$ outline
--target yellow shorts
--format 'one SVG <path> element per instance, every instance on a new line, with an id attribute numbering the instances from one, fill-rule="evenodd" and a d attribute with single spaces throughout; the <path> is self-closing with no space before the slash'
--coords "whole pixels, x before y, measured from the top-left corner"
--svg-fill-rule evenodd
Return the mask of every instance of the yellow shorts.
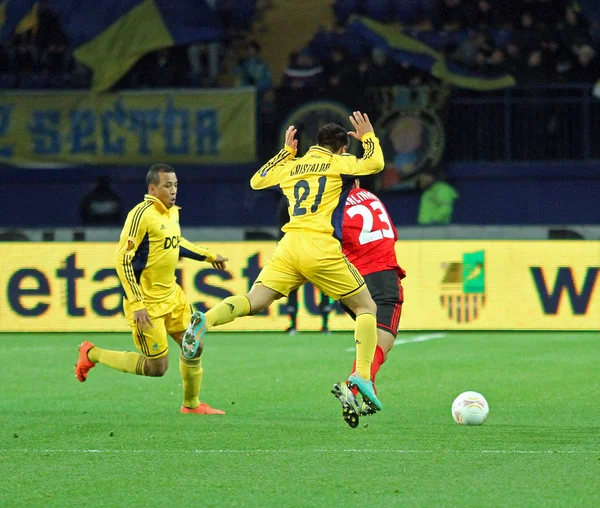
<path id="1" fill-rule="evenodd" d="M 340 243 L 332 236 L 321 234 L 300 233 L 294 232 L 285 234 L 279 243 L 273 255 L 267 262 L 256 279 L 257 283 L 287 296 L 289 292 L 309 281 L 326 295 L 335 300 L 351 296 L 361 291 L 365 286 L 364 280 L 358 271 L 347 259 L 342 252 Z"/>
<path id="2" fill-rule="evenodd" d="M 133 339 L 138 350 L 147 357 L 154 358 L 162 357 L 168 355 L 168 342 L 167 334 L 179 333 L 186 330 L 190 322 L 192 310 L 181 287 L 177 285 L 173 295 L 167 300 L 146 305 L 153 327 L 142 331 L 133 320 L 133 312 L 128 301 L 124 300 L 123 308 L 126 319 L 132 330 Z"/>

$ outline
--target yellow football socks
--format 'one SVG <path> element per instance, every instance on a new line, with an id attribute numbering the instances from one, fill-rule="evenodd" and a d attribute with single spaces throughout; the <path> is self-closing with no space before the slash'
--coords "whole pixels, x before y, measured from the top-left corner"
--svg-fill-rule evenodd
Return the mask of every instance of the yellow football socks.
<path id="1" fill-rule="evenodd" d="M 245 296 L 232 296 L 227 298 L 205 313 L 207 330 L 214 326 L 228 323 L 239 317 L 245 316 L 250 313 L 250 304 L 248 298 Z"/>
<path id="2" fill-rule="evenodd" d="M 126 352 L 107 350 L 94 346 L 88 353 L 89 360 L 94 363 L 99 363 L 120 371 L 123 372 L 139 375 L 145 375 L 145 356 L 135 352 Z"/>
<path id="3" fill-rule="evenodd" d="M 179 363 L 180 371 L 183 383 L 184 395 L 183 405 L 188 408 L 193 409 L 197 407 L 200 403 L 199 396 L 203 373 L 201 358 L 187 359 L 181 354 Z"/>
<path id="4" fill-rule="evenodd" d="M 375 315 L 368 313 L 364 313 L 356 316 L 355 331 L 356 353 L 356 370 L 363 379 L 370 379 L 371 375 L 371 365 L 373 361 L 375 351 L 377 344 L 377 323 Z"/>

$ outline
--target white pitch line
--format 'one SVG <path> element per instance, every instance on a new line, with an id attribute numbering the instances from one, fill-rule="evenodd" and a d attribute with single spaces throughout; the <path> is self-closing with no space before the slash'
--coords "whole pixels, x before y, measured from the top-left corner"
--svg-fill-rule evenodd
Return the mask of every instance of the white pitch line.
<path id="1" fill-rule="evenodd" d="M 173 453 L 180 454 L 184 453 L 203 454 L 254 454 L 259 453 L 263 454 L 314 453 L 333 454 L 342 453 L 413 454 L 429 454 L 436 453 L 440 454 L 451 453 L 464 454 L 469 452 L 487 454 L 529 454 L 533 455 L 544 454 L 599 454 L 600 450 L 468 450 L 438 450 L 424 449 L 420 450 L 384 449 L 313 449 L 303 450 L 281 449 L 199 449 L 177 450 L 137 449 L 132 450 L 120 449 L 47 449 L 0 449 L 0 454 L 15 453 L 51 453 L 55 454 L 62 453 L 105 453 L 109 454 L 130 453 Z"/>
<path id="2" fill-rule="evenodd" d="M 444 333 L 435 333 L 431 334 L 425 334 L 407 338 L 405 339 L 397 339 L 394 341 L 394 345 L 398 345 L 411 343 L 418 342 L 423 342 L 431 340 L 438 339 L 445 337 L 447 335 Z"/>
<path id="3" fill-rule="evenodd" d="M 404 339 L 397 339 L 394 341 L 394 345 L 399 345 L 419 342 L 423 342 L 431 340 L 438 339 L 445 337 L 447 335 L 444 333 L 433 333 L 431 334 L 423 334 L 411 337 Z M 356 349 L 353 347 L 348 349 L 347 347 L 346 352 L 355 352 Z"/>

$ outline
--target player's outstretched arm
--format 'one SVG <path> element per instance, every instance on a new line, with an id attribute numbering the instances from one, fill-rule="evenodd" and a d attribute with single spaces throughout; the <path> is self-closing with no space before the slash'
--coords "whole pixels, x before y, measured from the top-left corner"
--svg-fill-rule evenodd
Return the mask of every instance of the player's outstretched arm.
<path id="1" fill-rule="evenodd" d="M 226 270 L 226 263 L 229 259 L 214 253 L 207 248 L 198 246 L 181 236 L 180 243 L 180 256 L 185 257 L 199 261 L 205 261 L 212 264 L 213 267 L 222 270 Z"/>
<path id="2" fill-rule="evenodd" d="M 230 258 L 225 258 L 219 254 L 215 255 L 217 256 L 215 260 L 212 264 L 213 267 L 217 269 L 224 270 L 225 270 L 227 266 L 226 263 L 229 259 Z"/>
<path id="3" fill-rule="evenodd" d="M 349 118 L 351 123 L 355 130 L 347 132 L 349 135 L 362 142 L 364 153 L 363 158 L 354 160 L 356 163 L 351 174 L 356 174 L 357 176 L 375 174 L 383 170 L 384 166 L 384 159 L 382 150 L 378 139 L 375 135 L 373 127 L 367 114 L 364 114 L 359 111 L 355 111 Z"/>
<path id="4" fill-rule="evenodd" d="M 295 138 L 297 130 L 291 125 L 286 131 L 284 148 L 281 150 L 255 173 L 250 182 L 251 187 L 255 190 L 266 189 L 274 186 L 279 183 L 276 169 L 283 167 L 288 160 L 292 159 L 296 155 L 298 142 Z"/>

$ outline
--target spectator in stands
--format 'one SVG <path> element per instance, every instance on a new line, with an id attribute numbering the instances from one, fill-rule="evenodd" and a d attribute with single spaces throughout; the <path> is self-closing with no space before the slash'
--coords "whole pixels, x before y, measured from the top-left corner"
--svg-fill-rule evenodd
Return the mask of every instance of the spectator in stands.
<path id="1" fill-rule="evenodd" d="M 50 75 L 57 75 L 66 73 L 69 69 L 68 68 L 67 46 L 62 44 L 61 45 L 51 44 L 42 55 L 42 64 L 45 71 Z"/>
<path id="2" fill-rule="evenodd" d="M 495 43 L 493 39 L 487 31 L 478 31 L 475 36 L 474 39 L 476 49 L 475 62 L 475 68 L 482 72 L 486 72 L 496 50 Z"/>
<path id="3" fill-rule="evenodd" d="M 500 18 L 497 12 L 493 12 L 491 1 L 489 0 L 478 0 L 473 4 L 469 18 L 469 28 L 486 29 L 486 30 L 492 27 L 500 24 Z"/>
<path id="4" fill-rule="evenodd" d="M 556 25 L 564 16 L 565 4 L 572 0 L 525 0 L 526 8 L 530 10 L 534 13 L 534 17 L 540 21 L 546 29 L 553 29 Z"/>
<path id="5" fill-rule="evenodd" d="M 397 63 L 390 59 L 385 51 L 378 47 L 372 48 L 372 64 L 368 84 L 372 86 L 392 86 L 398 84 L 398 77 L 400 73 L 399 67 Z"/>
<path id="6" fill-rule="evenodd" d="M 290 54 L 288 66 L 285 68 L 282 86 L 293 90 L 312 89 L 320 88 L 323 84 L 324 78 L 323 67 L 315 61 L 310 52 L 305 50 Z"/>
<path id="7" fill-rule="evenodd" d="M 272 82 L 271 71 L 267 63 L 260 57 L 261 47 L 256 41 L 249 41 L 247 48 L 247 56 L 240 60 L 234 72 L 237 78 L 237 86 L 254 86 L 260 91 L 264 91 L 272 87 Z"/>
<path id="8" fill-rule="evenodd" d="M 251 31 L 256 14 L 256 0 L 220 0 L 216 5 L 216 11 L 227 31 L 230 38 L 243 38 L 247 32 Z"/>
<path id="9" fill-rule="evenodd" d="M 445 30 L 449 31 L 456 30 L 461 30 L 467 26 L 468 22 L 468 16 L 467 7 L 463 1 L 464 0 L 439 0 L 438 6 L 434 13 L 433 19 L 433 23 L 436 30 Z"/>
<path id="10" fill-rule="evenodd" d="M 514 76 L 521 74 L 521 69 L 523 65 L 523 61 L 524 57 L 520 46 L 514 41 L 509 41 L 505 48 L 505 57 L 504 68 L 506 72 Z"/>
<path id="11" fill-rule="evenodd" d="M 343 46 L 337 45 L 332 48 L 330 53 L 324 64 L 324 69 L 326 78 L 327 86 L 330 90 L 342 90 L 346 88 L 351 77 L 351 65 L 347 50 Z"/>
<path id="12" fill-rule="evenodd" d="M 110 186 L 110 180 L 108 176 L 100 176 L 97 180 L 95 188 L 85 196 L 81 204 L 81 216 L 83 224 L 88 225 L 107 226 L 120 225 L 122 218 L 122 202 L 120 197 Z"/>
<path id="13" fill-rule="evenodd" d="M 399 67 L 399 82 L 398 84 L 415 87 L 425 85 L 439 81 L 429 73 L 410 65 L 408 61 L 401 61 Z"/>
<path id="14" fill-rule="evenodd" d="M 188 82 L 191 87 L 200 87 L 206 82 L 206 71 L 209 65 L 208 61 L 209 61 L 207 46 L 203 43 L 195 43 L 187 46 L 187 51 L 188 65 L 190 69 L 189 79 Z"/>
<path id="15" fill-rule="evenodd" d="M 547 60 L 545 58 L 544 54 L 541 49 L 537 48 L 529 52 L 527 56 L 526 63 L 519 76 L 517 81 L 521 84 L 547 84 L 550 71 Z"/>
<path id="16" fill-rule="evenodd" d="M 144 71 L 145 83 L 148 87 L 157 88 L 164 88 L 176 86 L 183 86 L 186 82 L 186 71 L 181 61 L 177 59 L 175 53 L 169 48 L 164 48 L 150 54 L 146 61 L 146 65 Z"/>
<path id="17" fill-rule="evenodd" d="M 38 25 L 37 32 L 35 36 L 35 44 L 43 51 L 53 45 L 55 46 L 64 47 L 68 46 L 68 39 L 62 27 L 60 18 L 56 12 L 48 5 L 41 1 L 39 10 Z"/>
<path id="18" fill-rule="evenodd" d="M 565 10 L 565 14 L 564 19 L 560 25 L 560 38 L 565 47 L 572 49 L 574 46 L 588 44 L 592 43 L 589 24 L 585 18 L 571 6 L 568 6 Z"/>
<path id="19" fill-rule="evenodd" d="M 541 37 L 537 20 L 534 18 L 533 13 L 529 11 L 525 11 L 521 15 L 513 31 L 512 39 L 525 53 L 529 53 L 535 49 L 537 49 L 540 43 Z"/>
<path id="20" fill-rule="evenodd" d="M 474 68 L 476 64 L 475 59 L 477 52 L 477 48 L 475 42 L 475 37 L 478 32 L 470 31 L 468 33 L 468 37 L 459 42 L 455 41 L 452 41 L 446 44 L 443 49 L 446 56 L 449 60 L 463 66 L 470 68 Z"/>
<path id="21" fill-rule="evenodd" d="M 482 69 L 485 71 L 493 74 L 503 72 L 506 70 L 506 56 L 505 52 L 501 49 L 496 48 L 487 60 L 484 68 Z"/>
<path id="22" fill-rule="evenodd" d="M 573 74 L 573 79 L 578 82 L 585 83 L 596 83 L 600 78 L 600 62 L 596 50 L 588 45 L 583 45 L 574 48 L 574 52 L 577 58 L 577 66 Z"/>
<path id="23" fill-rule="evenodd" d="M 11 72 L 13 70 L 12 61 L 12 55 L 11 50 L 8 44 L 0 40 L 0 72 L 2 74 Z"/>
<path id="24" fill-rule="evenodd" d="M 419 183 L 423 193 L 421 197 L 418 219 L 418 223 L 422 225 L 450 224 L 454 209 L 454 202 L 459 196 L 456 190 L 448 183 L 440 178 L 438 172 L 431 169 L 427 169 L 421 174 L 419 179 Z"/>
<path id="25" fill-rule="evenodd" d="M 355 65 L 351 65 L 351 74 L 352 78 L 348 83 L 349 94 L 353 96 L 359 96 L 364 93 L 368 85 L 372 71 L 372 64 L 369 55 L 363 55 Z"/>
<path id="26" fill-rule="evenodd" d="M 37 53 L 34 46 L 29 42 L 29 37 L 23 34 L 17 34 L 14 39 L 14 55 L 13 62 L 15 70 L 18 74 L 29 74 L 35 71 L 37 67 Z"/>

